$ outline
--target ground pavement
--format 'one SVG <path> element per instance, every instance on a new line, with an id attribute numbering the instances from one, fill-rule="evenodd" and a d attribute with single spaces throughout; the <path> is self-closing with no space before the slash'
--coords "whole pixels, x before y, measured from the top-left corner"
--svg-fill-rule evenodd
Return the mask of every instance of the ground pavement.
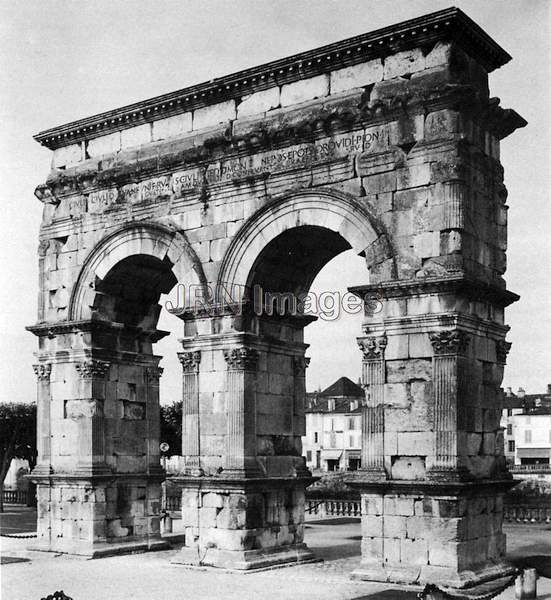
<path id="1" fill-rule="evenodd" d="M 178 550 L 88 560 L 25 550 L 30 540 L 0 537 L 2 559 L 10 561 L 2 565 L 2 600 L 38 600 L 56 590 L 62 590 L 75 600 L 176 600 L 247 599 L 286 600 L 403 600 L 415 598 L 415 593 L 384 584 L 351 581 L 348 574 L 359 565 L 361 533 L 359 519 L 326 519 L 307 522 L 306 542 L 324 562 L 249 574 L 233 574 L 207 569 L 191 569 L 178 565 L 171 565 L 169 560 Z M 551 578 L 551 525 L 529 526 L 514 525 L 505 527 L 509 542 L 510 556 L 513 560 L 539 561 L 540 566 Z M 15 534 L 16 529 L 27 531 L 34 529 L 34 515 L 27 510 L 8 509 L 8 514 L 0 518 L 0 531 Z M 538 581 L 538 599 L 551 600 L 551 579 L 543 578 Z M 510 589 L 497 598 L 501 600 L 513 600 L 514 591 Z"/>

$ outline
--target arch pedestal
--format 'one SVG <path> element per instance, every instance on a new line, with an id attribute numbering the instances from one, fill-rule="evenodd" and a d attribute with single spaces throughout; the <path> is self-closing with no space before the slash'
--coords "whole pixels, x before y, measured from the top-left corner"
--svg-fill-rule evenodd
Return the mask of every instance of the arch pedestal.
<path id="1" fill-rule="evenodd" d="M 167 544 L 160 538 L 160 483 L 165 476 L 159 462 L 159 400 L 158 385 L 162 370 L 158 365 L 159 358 L 152 354 L 152 344 L 163 332 L 147 332 L 95 321 L 68 322 L 57 327 L 34 327 L 30 329 L 40 338 L 40 361 L 36 367 L 39 379 L 39 437 L 41 441 L 41 455 L 31 477 L 37 484 L 38 516 L 37 549 L 95 557 L 125 552 L 166 548 Z"/>
<path id="2" fill-rule="evenodd" d="M 179 355 L 183 368 L 183 455 L 184 473 L 173 480 L 182 487 L 182 525 L 185 529 L 185 545 L 172 562 L 213 566 L 236 570 L 247 570 L 314 560 L 314 556 L 304 543 L 305 488 L 315 480 L 306 468 L 301 452 L 301 437 L 304 433 L 305 369 L 308 361 L 304 357 L 306 346 L 302 341 L 304 318 L 260 318 L 243 315 L 236 316 L 230 313 L 214 317 L 184 317 L 186 331 L 203 330 L 221 330 L 227 333 L 188 336 L 182 340 L 183 352 Z"/>

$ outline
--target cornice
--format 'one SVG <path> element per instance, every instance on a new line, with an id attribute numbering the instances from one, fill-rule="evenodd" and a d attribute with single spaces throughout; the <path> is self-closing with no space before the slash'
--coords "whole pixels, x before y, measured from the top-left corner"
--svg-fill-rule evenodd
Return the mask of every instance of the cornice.
<path id="1" fill-rule="evenodd" d="M 34 140 L 51 149 L 97 137 L 199 108 L 248 95 L 265 89 L 321 74 L 414 47 L 428 46 L 442 40 L 453 41 L 490 72 L 508 62 L 512 58 L 471 19 L 457 8 L 450 8 L 436 12 L 294 55 L 196 85 L 42 131 L 34 136 Z"/>
<path id="2" fill-rule="evenodd" d="M 390 281 L 347 288 L 350 292 L 362 298 L 369 294 L 379 294 L 384 299 L 405 297 L 416 295 L 453 292 L 458 294 L 465 295 L 471 299 L 483 301 L 489 301 L 499 305 L 505 307 L 519 300 L 520 296 L 503 288 L 462 275 L 441 278 L 426 278 L 402 281 Z"/>

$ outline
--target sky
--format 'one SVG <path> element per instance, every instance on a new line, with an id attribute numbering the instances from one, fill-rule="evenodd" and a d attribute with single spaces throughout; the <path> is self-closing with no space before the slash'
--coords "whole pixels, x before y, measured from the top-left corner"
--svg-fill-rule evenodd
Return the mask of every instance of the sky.
<path id="1" fill-rule="evenodd" d="M 37 281 L 37 242 L 42 206 L 32 192 L 47 177 L 51 153 L 37 144 L 31 135 L 47 128 L 184 87 L 451 6 L 453 0 L 268 0 L 0 0 L 0 200 L 2 204 L 0 267 L 1 282 L 0 401 L 31 401 L 36 397 L 36 381 L 31 367 L 37 339 L 23 329 L 36 321 Z M 456 0 L 454 4 L 463 10 L 514 57 L 510 63 L 490 75 L 491 95 L 501 97 L 502 106 L 515 108 L 530 124 L 502 142 L 502 159 L 509 196 L 508 288 L 520 294 L 521 300 L 506 310 L 506 322 L 512 327 L 507 339 L 513 343 L 503 385 L 533 393 L 543 391 L 551 379 L 549 366 L 550 320 L 550 164 L 551 1 L 541 0 Z M 305 332 L 312 361 L 307 376 L 308 390 L 326 387 L 343 374 L 358 380 L 361 356 L 354 339 L 360 332 L 360 316 L 309 325 Z M 164 313 L 159 324 L 174 334 L 156 346 L 166 370 L 161 389 L 162 402 L 180 399 L 180 368 L 176 358 L 180 325 Z M 365 269 L 360 258 L 345 253 L 335 258 L 318 276 L 313 289 L 345 290 L 347 286 L 365 283 Z"/>

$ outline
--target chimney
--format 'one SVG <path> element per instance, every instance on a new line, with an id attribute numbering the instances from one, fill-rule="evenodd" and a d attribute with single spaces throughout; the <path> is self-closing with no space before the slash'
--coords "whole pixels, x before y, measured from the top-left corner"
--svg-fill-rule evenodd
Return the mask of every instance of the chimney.
<path id="1" fill-rule="evenodd" d="M 525 394 L 525 390 L 521 387 L 520 386 L 517 392 L 517 396 L 520 398 L 524 398 Z"/>
<path id="2" fill-rule="evenodd" d="M 551 384 L 547 384 L 547 394 L 551 394 Z"/>
<path id="3" fill-rule="evenodd" d="M 512 389 L 511 387 L 507 387 L 505 391 L 505 395 L 508 397 L 512 396 Z"/>

